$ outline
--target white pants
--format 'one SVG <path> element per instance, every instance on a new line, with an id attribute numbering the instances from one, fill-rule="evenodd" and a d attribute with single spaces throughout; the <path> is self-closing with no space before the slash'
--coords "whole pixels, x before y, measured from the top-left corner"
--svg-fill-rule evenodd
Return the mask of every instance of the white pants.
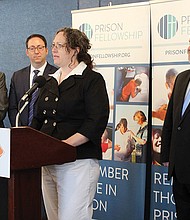
<path id="1" fill-rule="evenodd" d="M 47 166 L 42 168 L 42 188 L 43 194 L 48 220 L 88 220 L 92 219 L 93 209 L 93 199 L 95 194 L 100 172 L 98 160 L 94 159 L 84 159 L 82 160 L 76 160 L 75 162 L 67 163 L 60 165 L 55 165 Z"/>

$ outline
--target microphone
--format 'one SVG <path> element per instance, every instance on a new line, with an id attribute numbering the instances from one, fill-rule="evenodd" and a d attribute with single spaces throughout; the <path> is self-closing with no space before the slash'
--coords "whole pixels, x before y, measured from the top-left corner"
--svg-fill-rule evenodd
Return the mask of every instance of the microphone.
<path id="1" fill-rule="evenodd" d="M 31 88 L 25 93 L 21 99 L 23 101 L 27 100 L 31 95 L 37 88 L 42 88 L 46 83 L 46 79 L 42 76 L 37 76 L 36 79 L 35 79 L 33 84 Z"/>

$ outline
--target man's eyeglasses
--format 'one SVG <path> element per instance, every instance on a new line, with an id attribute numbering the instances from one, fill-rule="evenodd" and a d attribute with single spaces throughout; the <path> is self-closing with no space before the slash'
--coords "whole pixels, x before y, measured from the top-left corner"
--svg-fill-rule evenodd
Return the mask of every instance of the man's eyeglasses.
<path id="1" fill-rule="evenodd" d="M 30 52 L 35 52 L 36 48 L 39 52 L 42 52 L 44 50 L 45 46 L 38 45 L 37 47 L 32 46 L 27 48 Z"/>
<path id="2" fill-rule="evenodd" d="M 58 43 L 54 44 L 56 43 L 52 43 L 51 48 L 54 49 L 55 48 L 59 50 L 64 48 L 65 46 L 66 48 L 66 43 L 64 44 Z"/>

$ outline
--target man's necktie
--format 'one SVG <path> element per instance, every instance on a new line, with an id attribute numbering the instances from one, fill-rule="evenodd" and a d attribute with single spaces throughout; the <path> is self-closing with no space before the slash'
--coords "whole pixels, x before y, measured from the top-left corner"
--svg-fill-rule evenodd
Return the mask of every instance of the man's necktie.
<path id="1" fill-rule="evenodd" d="M 31 99 L 29 103 L 29 115 L 28 122 L 28 126 L 30 126 L 33 118 L 34 109 L 34 105 L 36 100 L 38 96 L 38 89 L 36 89 L 33 93 L 31 97 Z M 35 79 L 36 79 L 37 76 L 40 71 L 38 70 L 34 70 L 33 73 L 34 71 L 33 81 L 32 79 L 32 84 L 33 84 Z"/>
<path id="2" fill-rule="evenodd" d="M 186 109 L 190 102 L 190 88 L 185 98 L 183 105 L 182 111 L 182 115 L 183 115 Z"/>

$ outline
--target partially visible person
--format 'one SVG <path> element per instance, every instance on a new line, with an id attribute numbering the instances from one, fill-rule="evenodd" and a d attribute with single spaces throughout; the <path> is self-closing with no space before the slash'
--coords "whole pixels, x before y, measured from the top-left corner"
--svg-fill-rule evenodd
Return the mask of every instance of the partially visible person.
<path id="1" fill-rule="evenodd" d="M 106 128 L 103 134 L 102 133 L 101 142 L 102 152 L 106 152 L 108 149 L 112 148 L 112 142 L 108 137 L 108 132 Z"/>
<path id="2" fill-rule="evenodd" d="M 0 72 L 0 126 L 1 128 L 5 126 L 4 125 L 3 121 L 6 115 L 7 110 L 8 106 L 7 85 L 6 87 L 6 77 L 4 73 Z M 7 220 L 8 218 L 8 193 L 7 179 L 2 177 L 0 177 L 0 219 L 3 220 Z"/>
<path id="3" fill-rule="evenodd" d="M 133 79 L 128 82 L 122 89 L 120 100 L 121 101 L 129 101 L 129 100 L 130 97 L 135 98 L 133 97 L 137 96 L 138 93 L 141 92 L 141 88 L 139 87 L 141 84 L 142 83 L 141 79 L 137 78 L 138 79 Z"/>
<path id="4" fill-rule="evenodd" d="M 137 122 L 138 125 L 140 125 L 139 129 L 135 135 L 131 130 L 132 137 L 135 141 L 136 158 L 136 162 L 140 163 L 144 163 L 146 162 L 147 148 L 147 144 L 148 128 L 148 124 L 146 116 L 143 111 L 138 111 L 134 113 L 133 120 Z"/>
<path id="5" fill-rule="evenodd" d="M 7 91 L 6 82 L 6 78 L 4 73 L 0 72 L 0 127 L 4 127 L 4 125 L 3 121 L 6 115 L 6 114 L 8 107 L 8 100 Z"/>
<path id="6" fill-rule="evenodd" d="M 9 95 L 9 105 L 8 114 L 11 126 L 13 127 L 15 126 L 16 116 L 18 112 L 18 109 L 19 103 L 23 95 L 29 90 L 32 85 L 32 81 L 35 74 L 34 75 L 34 70 L 38 70 L 38 76 L 42 75 L 47 78 L 49 74 L 54 73 L 57 69 L 57 68 L 49 64 L 46 60 L 48 53 L 47 42 L 44 36 L 43 36 L 39 34 L 32 34 L 27 38 L 25 43 L 26 47 L 26 55 L 29 59 L 30 61 L 30 65 L 24 68 L 13 73 L 11 80 Z M 29 122 L 29 104 L 25 109 L 20 116 L 19 125 L 23 126 L 30 125 Z M 34 113 L 35 115 L 36 106 L 34 103 Z"/>
<path id="7" fill-rule="evenodd" d="M 103 159 L 111 160 L 112 156 L 112 141 L 109 137 L 108 129 L 107 127 L 104 131 L 104 133 L 102 135 L 101 139 L 101 143 L 102 151 Z"/>
<path id="8" fill-rule="evenodd" d="M 166 81 L 165 82 L 166 93 L 165 97 L 161 97 L 160 101 L 159 99 L 158 101 L 155 108 L 152 112 L 152 116 L 153 118 L 157 118 L 161 120 L 162 121 L 164 121 L 167 109 L 168 103 L 172 93 L 176 77 L 178 73 L 176 69 L 172 68 L 168 70 L 165 77 Z"/>
<path id="9" fill-rule="evenodd" d="M 159 128 L 154 128 L 152 131 L 152 164 L 155 165 L 161 166 L 162 165 L 161 162 L 161 140 L 162 130 Z"/>
<path id="10" fill-rule="evenodd" d="M 168 70 L 166 74 L 166 78 L 165 87 L 166 85 L 168 99 L 172 98 L 171 97 L 174 86 L 174 85 L 178 72 L 176 69 L 172 68 Z"/>
<path id="11" fill-rule="evenodd" d="M 109 102 L 104 79 L 100 73 L 93 71 L 93 61 L 88 51 L 91 47 L 89 40 L 84 33 L 76 29 L 66 27 L 57 31 L 53 40 L 52 47 L 52 51 L 54 62 L 59 68 L 47 81 L 44 87 L 41 89 L 37 103 L 38 107 L 37 113 L 34 117 L 32 123 L 32 127 L 75 147 L 77 151 L 77 160 L 73 162 L 57 165 L 45 166 L 42 170 L 42 187 L 44 199 L 48 217 L 48 220 L 60 220 L 64 219 L 69 220 L 88 220 L 92 219 L 93 209 L 92 205 L 100 172 L 99 162 L 102 158 L 101 137 L 107 125 L 109 114 Z"/>
<path id="12" fill-rule="evenodd" d="M 107 160 L 111 160 L 112 158 L 112 143 L 113 145 L 112 138 L 112 128 L 108 126 L 108 128 L 107 126 L 103 134 L 102 135 L 101 140 L 101 144 L 103 156 L 103 159 Z M 119 150 L 119 147 L 115 146 L 114 149 L 115 150 Z"/>
<path id="13" fill-rule="evenodd" d="M 128 128 L 128 123 L 126 118 L 121 118 L 120 122 L 117 125 L 115 131 L 116 131 L 115 138 L 114 155 L 114 160 L 120 161 L 124 161 L 131 162 L 131 154 L 135 147 L 135 143 L 132 137 L 131 132 Z"/>
<path id="14" fill-rule="evenodd" d="M 129 98 L 129 102 L 143 102 L 147 103 L 148 102 L 149 90 L 149 76 L 147 72 L 148 70 L 146 68 L 142 67 L 136 67 L 137 74 L 134 77 L 134 79 L 140 79 L 141 81 L 140 87 L 139 85 L 138 87 L 138 91 L 141 91 L 136 96 L 132 98 L 132 97 Z"/>
<path id="15" fill-rule="evenodd" d="M 177 219 L 182 220 L 189 220 L 190 216 L 190 161 L 189 157 L 190 153 L 190 106 L 189 104 L 190 100 L 190 70 L 188 69 L 178 74 L 177 78 L 176 78 L 173 91 L 169 102 L 167 111 L 162 131 L 161 152 L 161 158 L 162 164 L 166 166 L 169 165 L 168 173 L 168 177 L 169 181 L 173 176 L 173 193 L 175 201 L 177 215 Z M 190 62 L 190 45 L 187 50 L 188 52 L 188 59 Z"/>

